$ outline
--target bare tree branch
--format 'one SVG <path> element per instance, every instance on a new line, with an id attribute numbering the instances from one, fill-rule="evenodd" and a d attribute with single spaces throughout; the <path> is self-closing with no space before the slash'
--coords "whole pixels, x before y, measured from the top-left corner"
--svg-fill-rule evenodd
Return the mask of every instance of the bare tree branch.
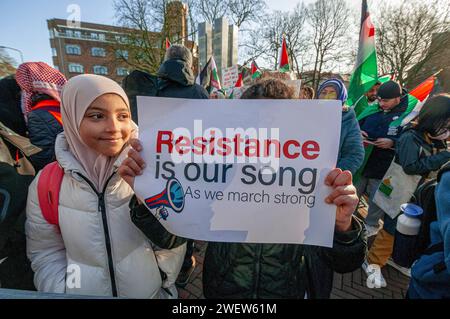
<path id="1" fill-rule="evenodd" d="M 450 3 L 440 0 L 436 0 L 426 3 L 417 0 L 411 1 L 402 0 L 401 4 L 396 4 L 384 2 L 381 8 L 381 13 L 376 16 L 376 24 L 378 28 L 377 41 L 377 52 L 380 69 L 384 72 L 395 72 L 398 80 L 402 85 L 413 80 L 422 70 L 423 66 L 439 52 L 444 46 L 448 45 L 449 37 L 443 37 L 439 39 L 433 47 L 430 47 L 431 40 L 435 34 L 441 33 L 449 30 L 449 15 Z"/>

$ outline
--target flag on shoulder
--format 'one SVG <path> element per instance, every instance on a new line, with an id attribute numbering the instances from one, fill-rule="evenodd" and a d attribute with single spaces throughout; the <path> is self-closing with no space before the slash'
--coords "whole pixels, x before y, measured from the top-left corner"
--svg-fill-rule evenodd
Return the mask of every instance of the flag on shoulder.
<path id="1" fill-rule="evenodd" d="M 416 88 L 409 92 L 408 97 L 408 105 L 407 109 L 401 119 L 402 120 L 400 124 L 402 126 L 404 126 L 410 122 L 417 117 L 420 111 L 432 92 L 435 86 L 436 80 L 436 75 L 433 75 L 417 86 Z"/>

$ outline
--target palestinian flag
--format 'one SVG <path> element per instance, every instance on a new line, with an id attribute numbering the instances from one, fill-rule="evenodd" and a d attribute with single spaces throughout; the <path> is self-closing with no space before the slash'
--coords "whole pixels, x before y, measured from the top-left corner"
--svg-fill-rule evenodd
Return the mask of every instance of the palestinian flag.
<path id="1" fill-rule="evenodd" d="M 210 68 L 211 60 L 211 58 L 206 65 L 203 68 L 199 75 L 199 84 L 205 88 L 207 90 L 208 90 L 210 86 L 211 74 Z"/>
<path id="2" fill-rule="evenodd" d="M 436 81 L 436 76 L 433 75 L 427 79 L 413 90 L 409 92 L 408 97 L 408 105 L 407 109 L 404 114 L 401 118 L 401 123 L 398 123 L 403 127 L 417 117 L 420 111 L 430 95 L 434 88 Z"/>
<path id="3" fill-rule="evenodd" d="M 280 57 L 279 72 L 286 73 L 286 72 L 290 72 L 290 67 L 288 54 L 286 40 L 284 33 L 282 39 L 282 44 Z"/>
<path id="4" fill-rule="evenodd" d="M 255 61 L 253 61 L 251 65 L 251 70 L 252 80 L 254 80 L 262 76 L 262 73 Z"/>
<path id="5" fill-rule="evenodd" d="M 237 81 L 235 85 L 235 88 L 239 88 L 243 86 L 243 73 L 240 73 Z"/>
<path id="6" fill-rule="evenodd" d="M 216 65 L 215 60 L 213 56 L 211 56 L 209 66 L 211 71 L 211 75 L 210 82 L 211 88 L 216 88 L 214 89 L 220 90 L 222 89 L 218 73 L 218 70 Z"/>
<path id="7" fill-rule="evenodd" d="M 388 81 L 395 81 L 395 79 L 394 74 L 387 74 L 382 76 L 381 75 L 378 79 L 378 83 L 379 81 L 382 85 L 383 84 Z"/>
<path id="8" fill-rule="evenodd" d="M 167 37 L 166 39 L 166 50 L 170 48 L 171 47 L 171 43 Z"/>
<path id="9" fill-rule="evenodd" d="M 239 89 L 243 87 L 243 73 L 242 71 L 239 75 L 238 79 L 231 94 L 230 93 L 229 99 L 233 99 L 234 97 L 234 92 L 237 87 Z"/>
<path id="10" fill-rule="evenodd" d="M 433 75 L 426 80 L 420 84 L 408 94 L 408 106 L 404 113 L 400 117 L 394 121 L 390 123 L 389 128 L 395 129 L 399 126 L 403 127 L 416 118 L 421 109 L 431 93 L 433 91 L 436 79 L 436 75 Z M 373 150 L 374 146 L 369 144 L 365 145 L 365 158 L 362 166 L 354 176 L 353 181 L 356 184 L 359 180 L 367 162 Z M 363 111 L 358 117 L 358 121 L 359 121 L 367 117 L 380 111 L 378 103 L 376 103 L 363 110 Z"/>
<path id="11" fill-rule="evenodd" d="M 205 88 L 210 93 L 213 89 L 220 90 L 222 89 L 221 86 L 217 71 L 217 67 L 213 56 L 212 55 L 208 62 L 203 68 L 199 75 L 199 84 Z"/>
<path id="12" fill-rule="evenodd" d="M 372 86 L 376 84 L 378 80 L 377 65 L 377 59 L 375 45 L 375 28 L 372 23 L 370 15 L 367 9 L 367 0 L 362 0 L 362 11 L 360 37 L 358 54 L 356 66 L 350 81 L 347 104 L 349 106 L 353 106 L 357 115 L 361 114 L 362 110 L 368 106 L 367 101 L 364 94 L 369 91 Z"/>

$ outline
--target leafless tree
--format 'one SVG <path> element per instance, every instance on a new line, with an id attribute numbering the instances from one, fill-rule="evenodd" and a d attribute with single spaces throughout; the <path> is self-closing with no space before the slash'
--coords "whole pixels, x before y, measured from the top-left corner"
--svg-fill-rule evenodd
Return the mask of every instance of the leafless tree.
<path id="1" fill-rule="evenodd" d="M 264 14 L 267 6 L 265 0 L 195 0 L 194 11 L 195 9 L 197 15 L 203 20 L 213 24 L 216 19 L 222 17 L 226 17 L 234 23 L 238 27 L 241 29 L 244 25 L 253 22 L 259 21 Z"/>
<path id="2" fill-rule="evenodd" d="M 152 73 L 157 71 L 163 60 L 165 49 L 165 39 L 168 38 L 172 41 L 185 43 L 186 40 L 195 40 L 197 29 L 197 22 L 195 19 L 195 15 L 190 8 L 194 6 L 195 0 L 188 0 L 182 1 L 188 5 L 188 31 L 186 35 L 177 35 L 174 40 L 169 37 L 173 36 L 170 31 L 171 25 L 167 18 L 169 0 L 115 0 L 114 4 L 117 21 L 119 25 L 128 29 L 124 37 L 119 40 L 114 42 L 114 51 L 119 52 L 128 52 L 127 56 L 119 54 L 118 59 L 129 64 L 132 68 L 145 70 Z"/>
<path id="3" fill-rule="evenodd" d="M 214 22 L 216 19 L 227 15 L 228 9 L 228 1 L 220 0 L 197 0 L 194 8 L 204 21 L 214 24 Z"/>
<path id="4" fill-rule="evenodd" d="M 229 15 L 237 27 L 241 28 L 245 23 L 254 22 L 260 21 L 267 7 L 265 1 L 261 0 L 228 0 L 228 4 Z"/>
<path id="5" fill-rule="evenodd" d="M 155 72 L 162 61 L 163 51 L 162 53 L 163 38 L 164 34 L 155 31 L 162 31 L 164 27 L 165 7 L 168 0 L 115 0 L 114 5 L 118 24 L 124 28 L 128 28 L 128 32 L 118 37 L 113 45 L 114 51 L 119 52 L 117 58 L 129 64 L 132 68 L 144 70 L 150 72 Z M 127 51 L 127 55 L 119 53 Z"/>
<path id="6" fill-rule="evenodd" d="M 330 1 L 322 0 L 318 0 L 307 7 L 307 16 L 312 36 L 311 42 L 314 50 L 313 75 L 312 83 L 316 92 L 321 79 L 321 73 L 326 63 L 339 61 L 342 49 L 345 48 L 344 41 L 349 25 L 348 20 L 348 13 L 349 9 L 343 0 L 336 0 Z"/>
<path id="7" fill-rule="evenodd" d="M 306 11 L 304 6 L 299 4 L 295 8 L 292 12 L 288 12 L 274 11 L 264 17 L 259 27 L 253 30 L 245 43 L 245 47 L 249 60 L 260 57 L 266 61 L 268 65 L 273 65 L 275 70 L 278 66 L 279 56 L 281 50 L 282 36 L 284 34 L 288 44 L 288 55 L 293 67 L 297 74 L 302 74 L 302 63 L 303 57 L 308 50 L 308 37 L 305 28 Z"/>
<path id="8" fill-rule="evenodd" d="M 378 63 L 380 68 L 383 73 L 394 72 L 399 82 L 403 84 L 413 80 L 421 71 L 425 63 L 437 55 L 442 48 L 449 45 L 449 40 L 448 35 L 439 38 L 431 48 L 430 45 L 433 35 L 450 30 L 450 22 L 449 18 L 450 10 L 450 5 L 447 1 L 433 0 L 426 3 L 417 0 L 411 1 L 402 0 L 400 4 L 384 2 L 375 21 L 378 29 L 377 38 L 377 49 Z"/>

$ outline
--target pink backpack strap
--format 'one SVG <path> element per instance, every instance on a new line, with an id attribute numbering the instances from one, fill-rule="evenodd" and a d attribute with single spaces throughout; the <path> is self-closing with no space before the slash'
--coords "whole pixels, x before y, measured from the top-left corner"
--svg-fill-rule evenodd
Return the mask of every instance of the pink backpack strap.
<path id="1" fill-rule="evenodd" d="M 43 216 L 48 223 L 54 225 L 59 226 L 58 206 L 59 204 L 59 194 L 63 177 L 64 175 L 64 170 L 59 166 L 58 162 L 54 162 L 47 165 L 42 171 L 39 178 L 38 183 L 38 195 L 39 205 L 41 209 Z"/>

